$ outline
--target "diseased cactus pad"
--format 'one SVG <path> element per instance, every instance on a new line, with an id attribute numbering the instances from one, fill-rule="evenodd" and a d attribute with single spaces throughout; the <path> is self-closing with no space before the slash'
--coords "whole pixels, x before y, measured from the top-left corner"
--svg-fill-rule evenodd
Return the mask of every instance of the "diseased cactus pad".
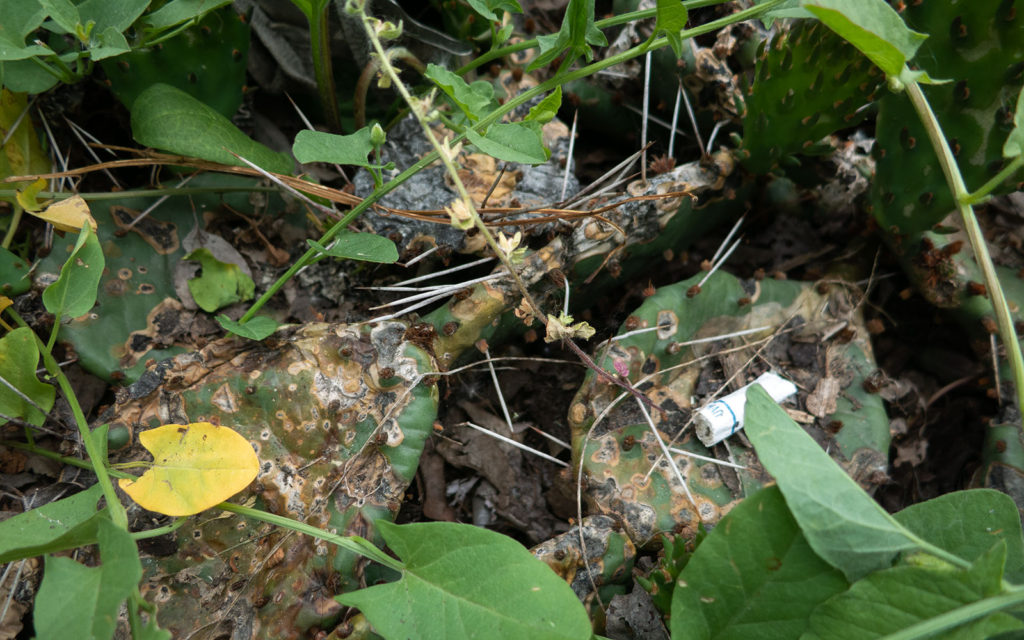
<path id="1" fill-rule="evenodd" d="M 623 375 L 659 409 L 647 409 L 663 440 L 706 459 L 672 455 L 690 493 L 683 488 L 650 427 L 638 401 L 610 383 L 590 374 L 570 407 L 569 420 L 573 433 L 574 465 L 582 465 L 582 489 L 592 510 L 617 518 L 638 548 L 647 545 L 661 533 L 674 533 L 692 539 L 701 525 L 712 526 L 740 500 L 769 480 L 742 434 L 708 450 L 695 438 L 691 413 L 724 385 L 721 396 L 747 383 L 770 366 L 802 388 L 797 416 L 861 484 L 874 486 L 885 478 L 889 440 L 888 423 L 880 398 L 861 391 L 861 381 L 874 370 L 866 332 L 843 287 L 822 295 L 810 284 L 768 280 L 742 282 L 731 275 L 719 273 L 697 288 L 700 276 L 658 290 L 626 321 L 620 338 L 595 354 L 595 360 L 613 375 Z M 744 466 L 740 469 L 711 463 L 709 457 Z"/>
<path id="2" fill-rule="evenodd" d="M 437 408 L 437 388 L 423 383 L 423 374 L 432 370 L 431 358 L 405 339 L 406 324 L 391 322 L 363 328 L 346 325 L 315 324 L 283 329 L 262 344 L 231 338 L 215 341 L 202 350 L 159 363 L 122 394 L 109 419 L 112 428 L 123 427 L 136 431 L 167 423 L 209 422 L 230 426 L 250 440 L 259 457 L 262 467 L 254 485 L 231 501 L 254 506 L 341 534 L 375 538 L 374 520 L 393 517 L 414 474 L 425 439 L 431 431 Z M 145 561 L 144 598 L 159 605 L 159 622 L 177 637 L 210 638 L 296 638 L 309 628 L 327 626 L 342 609 L 332 597 L 375 578 L 364 574 L 365 563 L 325 542 L 212 510 L 194 517 L 167 540 L 154 546 Z M 145 459 L 136 446 L 121 459 Z"/>

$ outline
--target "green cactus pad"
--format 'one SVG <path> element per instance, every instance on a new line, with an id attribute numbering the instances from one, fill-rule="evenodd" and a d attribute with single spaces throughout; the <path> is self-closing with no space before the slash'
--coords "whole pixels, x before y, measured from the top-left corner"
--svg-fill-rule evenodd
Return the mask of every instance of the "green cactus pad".
<path id="1" fill-rule="evenodd" d="M 230 119 L 234 116 L 242 102 L 250 40 L 250 27 L 243 17 L 229 7 L 209 13 L 197 24 L 174 37 L 151 48 L 104 60 L 100 64 L 106 74 L 111 91 L 130 110 L 137 96 L 156 82 L 168 84 L 186 92 Z"/>
<path id="2" fill-rule="evenodd" d="M 865 105 L 873 101 L 884 77 L 881 71 L 851 45 L 819 22 L 807 20 L 798 22 L 791 30 L 781 32 L 770 42 L 763 43 L 757 64 L 754 84 L 749 88 L 740 155 L 744 166 L 752 172 L 763 173 L 772 168 L 782 157 L 808 148 L 835 131 L 857 125 L 866 115 Z"/>
<path id="3" fill-rule="evenodd" d="M 414 474 L 425 439 L 431 433 L 438 400 L 436 387 L 422 384 L 422 374 L 432 369 L 428 355 L 405 340 L 406 324 L 392 322 L 370 327 L 318 324 L 284 328 L 262 343 L 233 338 L 220 339 L 199 351 L 159 363 L 124 392 L 106 420 L 113 427 L 136 432 L 162 424 L 207 421 L 232 427 L 251 442 L 262 465 L 255 483 L 231 502 L 250 504 L 336 533 L 375 539 L 375 521 L 393 517 Z M 211 638 L 223 637 L 294 638 L 313 627 L 323 628 L 342 611 L 332 596 L 376 579 L 364 570 L 366 563 L 328 544 L 275 527 L 210 511 L 199 515 L 159 543 L 144 561 L 143 597 L 159 606 L 159 623 L 176 637 Z M 144 458 L 137 444 L 120 456 L 123 461 Z"/>
<path id="4" fill-rule="evenodd" d="M 1024 80 L 1024 17 L 1009 3 L 998 0 L 979 0 L 967 3 L 932 1 L 909 3 L 902 15 L 910 28 L 929 34 L 913 62 L 928 72 L 932 78 L 949 79 L 948 83 L 922 87 L 950 145 L 968 189 L 978 189 L 1003 167 L 1002 147 L 1012 127 L 1014 106 Z M 873 213 L 883 229 L 907 235 L 933 227 L 954 209 L 953 198 L 923 126 L 905 94 L 888 94 L 880 100 L 876 131 L 877 170 L 872 193 Z M 1022 170 L 1002 185 L 1004 190 L 1013 190 L 1024 177 Z"/>

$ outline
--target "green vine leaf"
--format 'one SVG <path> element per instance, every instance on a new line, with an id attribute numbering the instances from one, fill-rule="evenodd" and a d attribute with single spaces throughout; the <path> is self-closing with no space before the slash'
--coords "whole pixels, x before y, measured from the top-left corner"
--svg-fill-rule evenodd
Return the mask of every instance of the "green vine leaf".
<path id="1" fill-rule="evenodd" d="M 550 151 L 544 148 L 539 128 L 535 129 L 521 123 L 498 123 L 490 126 L 484 136 L 471 129 L 467 129 L 466 133 L 468 140 L 481 151 L 503 161 L 535 165 L 545 163 L 550 156 Z"/>
<path id="2" fill-rule="evenodd" d="M 32 403 L 40 407 L 48 413 L 52 409 L 55 399 L 55 391 L 54 387 L 39 380 L 36 373 L 40 355 L 35 337 L 29 327 L 18 327 L 0 339 L 0 377 L 15 388 L 20 394 L 16 392 L 4 384 L 0 384 L 0 414 L 10 417 L 23 419 L 31 424 L 40 425 L 45 421 L 46 415 L 42 413 Z M 7 423 L 6 418 L 0 417 L 0 424 Z M 33 402 L 23 399 L 22 394 Z"/>
<path id="3" fill-rule="evenodd" d="M 592 46 L 606 46 L 608 42 L 602 31 L 594 25 L 594 0 L 569 0 L 559 32 L 555 34 L 537 36 L 540 53 L 527 69 L 529 71 L 548 65 L 566 51 L 566 66 L 582 55 L 589 63 L 593 58 Z"/>
<path id="4" fill-rule="evenodd" d="M 467 83 L 462 77 L 438 65 L 431 63 L 427 68 L 425 75 L 437 85 L 459 108 L 472 122 L 476 122 L 497 107 L 493 86 L 490 82 L 482 81 L 476 81 L 471 84 Z"/>
<path id="5" fill-rule="evenodd" d="M 184 256 L 182 260 L 193 260 L 200 263 L 202 271 L 201 275 L 188 281 L 188 288 L 199 307 L 208 312 L 212 312 L 234 303 L 251 299 L 255 291 L 255 285 L 252 279 L 235 264 L 221 262 L 207 248 L 199 248 Z"/>
<path id="6" fill-rule="evenodd" d="M 370 233 L 342 232 L 335 237 L 327 247 L 313 240 L 307 240 L 308 245 L 325 256 L 379 263 L 392 263 L 397 262 L 399 255 L 396 245 L 389 238 Z"/>
<path id="7" fill-rule="evenodd" d="M 409 637 L 457 639 L 484 636 L 498 638 L 529 638 L 533 640 L 584 640 L 593 636 L 588 616 L 568 584 L 514 540 L 495 532 L 473 526 L 443 522 L 418 523 L 399 526 L 380 519 L 377 526 L 389 546 L 404 564 L 400 580 L 344 594 L 336 598 L 340 603 L 360 608 L 378 633 L 387 638 Z"/>
<path id="8" fill-rule="evenodd" d="M 889 77 L 898 79 L 907 61 L 913 58 L 921 44 L 929 36 L 909 29 L 895 10 L 882 0 L 863 0 L 859 3 L 846 0 L 802 0 L 802 6 L 832 30 L 852 44 L 880 68 Z"/>
<path id="9" fill-rule="evenodd" d="M 680 0 L 657 0 L 657 14 L 656 33 L 665 35 L 671 47 L 678 59 L 683 56 L 681 31 L 685 29 L 688 17 L 687 10 Z"/>
<path id="10" fill-rule="evenodd" d="M 227 316 L 223 314 L 216 316 L 217 322 L 226 330 L 232 333 L 251 340 L 260 341 L 272 334 L 280 325 L 271 318 L 264 316 L 257 316 L 244 323 L 232 320 Z"/>
<path id="11" fill-rule="evenodd" d="M 499 22 L 502 20 L 496 12 L 522 13 L 522 9 L 517 0 L 467 0 L 469 5 L 480 15 L 491 21 Z"/>
<path id="12" fill-rule="evenodd" d="M 78 317 L 90 311 L 96 302 L 97 290 L 105 264 L 105 259 L 99 242 L 90 225 L 86 224 L 82 228 L 71 254 L 62 267 L 58 280 L 45 289 L 42 297 L 44 305 L 48 311 L 58 317 Z"/>
<path id="13" fill-rule="evenodd" d="M 339 135 L 309 130 L 302 130 L 296 135 L 292 153 L 300 163 L 323 162 L 372 168 L 382 168 L 368 160 L 368 155 L 373 151 L 373 145 L 371 140 L 372 126 L 366 126 L 349 135 Z"/>

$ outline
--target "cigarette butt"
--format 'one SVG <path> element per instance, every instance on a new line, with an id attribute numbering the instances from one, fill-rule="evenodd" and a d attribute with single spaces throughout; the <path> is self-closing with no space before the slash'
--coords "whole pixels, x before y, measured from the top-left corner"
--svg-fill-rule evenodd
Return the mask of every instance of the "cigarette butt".
<path id="1" fill-rule="evenodd" d="M 764 373 L 753 382 L 726 396 L 710 403 L 698 410 L 695 420 L 697 437 L 705 446 L 710 447 L 733 434 L 744 426 L 744 410 L 747 391 L 752 384 L 760 384 L 776 402 L 780 402 L 796 393 L 797 389 L 793 383 L 769 371 Z"/>

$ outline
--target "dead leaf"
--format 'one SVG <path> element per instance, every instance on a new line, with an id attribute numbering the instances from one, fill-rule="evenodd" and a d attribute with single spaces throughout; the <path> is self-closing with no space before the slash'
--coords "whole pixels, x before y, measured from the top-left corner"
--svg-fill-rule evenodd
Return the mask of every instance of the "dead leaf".
<path id="1" fill-rule="evenodd" d="M 825 376 L 819 380 L 814 389 L 807 397 L 805 402 L 807 410 L 813 415 L 819 418 L 823 418 L 834 413 L 837 409 L 837 405 L 836 401 L 840 390 L 840 383 L 838 378 L 831 376 Z"/>
<path id="2" fill-rule="evenodd" d="M 92 215 L 88 204 L 81 196 L 75 195 L 69 198 L 53 203 L 41 212 L 30 212 L 31 214 L 52 224 L 57 230 L 67 232 L 78 232 L 87 222 L 95 233 L 98 227 Z"/>

